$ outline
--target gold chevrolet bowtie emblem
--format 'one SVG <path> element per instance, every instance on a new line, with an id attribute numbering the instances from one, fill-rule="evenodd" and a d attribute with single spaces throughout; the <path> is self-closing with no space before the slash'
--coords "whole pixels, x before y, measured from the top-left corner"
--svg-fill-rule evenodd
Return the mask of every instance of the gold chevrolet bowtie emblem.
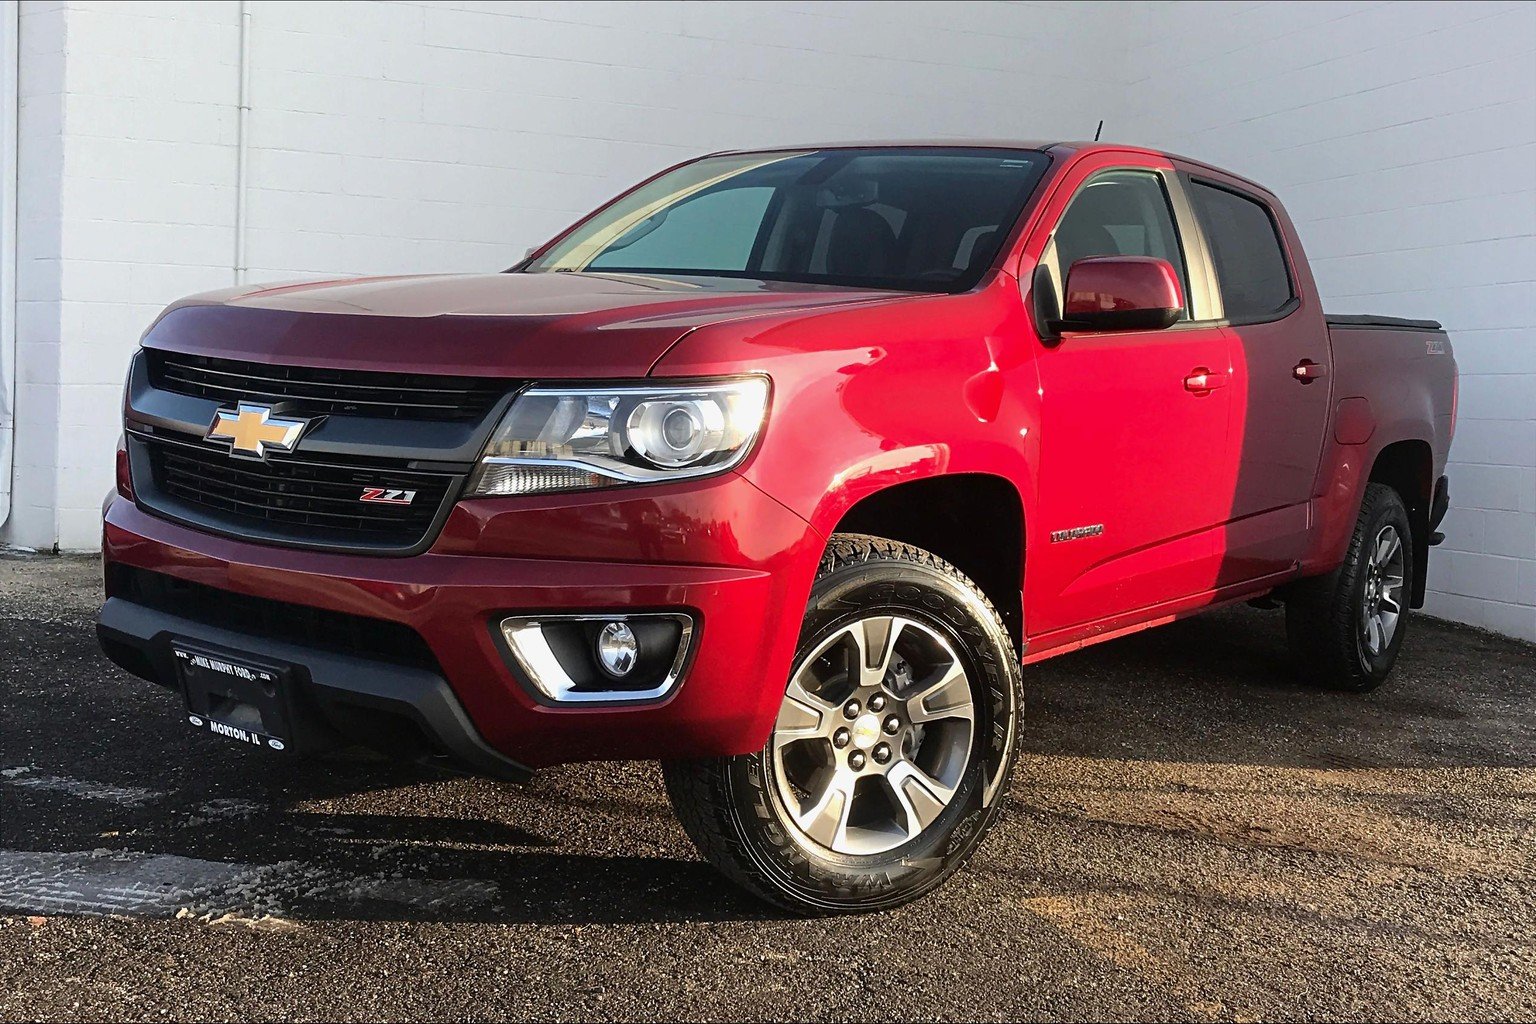
<path id="1" fill-rule="evenodd" d="M 207 441 L 230 441 L 232 454 L 264 459 L 268 451 L 293 451 L 309 420 L 273 417 L 270 407 L 240 401 L 235 410 L 219 410 L 207 435 Z"/>

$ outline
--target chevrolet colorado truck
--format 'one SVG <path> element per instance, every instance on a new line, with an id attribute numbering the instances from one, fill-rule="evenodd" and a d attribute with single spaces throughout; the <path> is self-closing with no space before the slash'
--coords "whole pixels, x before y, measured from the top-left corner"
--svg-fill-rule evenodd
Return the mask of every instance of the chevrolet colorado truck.
<path id="1" fill-rule="evenodd" d="M 339 280 L 215 291 L 172 304 L 145 333 L 128 375 L 116 486 L 105 507 L 101 646 L 125 670 L 172 689 L 189 725 L 280 756 L 358 742 L 404 757 L 516 781 L 538 767 L 579 760 L 658 759 L 682 824 L 705 858 L 754 894 L 798 912 L 848 912 L 893 906 L 933 890 L 971 855 L 1000 810 L 1021 725 L 1023 665 L 1237 600 L 1284 607 L 1299 670 L 1320 685 L 1367 691 L 1386 680 L 1425 588 L 1427 557 L 1449 499 L 1444 470 L 1455 419 L 1456 369 L 1448 339 L 1436 323 L 1325 315 L 1292 222 L 1264 187 L 1196 161 L 1123 145 L 905 142 L 722 153 L 681 164 L 636 186 L 502 273 Z"/>

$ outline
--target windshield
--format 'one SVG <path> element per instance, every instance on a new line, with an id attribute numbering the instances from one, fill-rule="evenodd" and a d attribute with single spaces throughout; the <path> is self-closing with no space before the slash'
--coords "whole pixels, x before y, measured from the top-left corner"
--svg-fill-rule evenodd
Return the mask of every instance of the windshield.
<path id="1" fill-rule="evenodd" d="M 673 170 L 603 208 L 522 269 L 527 272 L 618 272 L 730 277 L 926 291 L 961 291 L 973 286 L 990 265 L 1048 162 L 1041 152 L 1003 149 L 879 148 L 739 154 L 702 159 Z"/>

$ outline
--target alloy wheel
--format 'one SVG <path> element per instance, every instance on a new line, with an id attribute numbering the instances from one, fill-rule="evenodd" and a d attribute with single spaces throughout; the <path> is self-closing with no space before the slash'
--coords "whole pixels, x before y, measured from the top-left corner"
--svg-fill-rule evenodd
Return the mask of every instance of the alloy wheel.
<path id="1" fill-rule="evenodd" d="M 774 794 L 786 818 L 809 841 L 841 855 L 881 854 L 915 838 L 950 805 L 963 778 L 974 741 L 975 706 L 965 666 L 948 640 L 932 628 L 906 617 L 883 615 L 852 621 L 819 644 L 794 670 L 771 739 Z"/>
<path id="2" fill-rule="evenodd" d="M 1403 611 L 1402 590 L 1405 579 L 1406 557 L 1401 536 L 1392 524 L 1381 528 L 1369 547 L 1359 621 L 1359 640 L 1362 652 L 1368 658 L 1377 657 L 1391 646 Z"/>

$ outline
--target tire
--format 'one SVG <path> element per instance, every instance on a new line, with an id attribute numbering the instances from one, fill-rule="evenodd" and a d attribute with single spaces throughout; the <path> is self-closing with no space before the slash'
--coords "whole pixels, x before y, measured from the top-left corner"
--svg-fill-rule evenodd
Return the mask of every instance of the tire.
<path id="1" fill-rule="evenodd" d="M 779 719 L 763 751 L 734 757 L 663 764 L 667 791 L 683 827 L 702 855 L 728 878 L 777 907 L 804 914 L 868 912 L 898 906 L 932 891 L 966 862 L 997 817 L 1014 759 L 1023 698 L 1018 655 L 999 615 L 973 582 L 927 551 L 873 536 L 838 534 L 828 544 L 813 588 Z M 875 666 L 855 655 L 875 650 Z"/>
<path id="2" fill-rule="evenodd" d="M 1334 572 L 1296 583 L 1285 600 L 1288 641 L 1304 678 L 1323 687 L 1356 692 L 1373 691 L 1387 680 L 1403 642 L 1409 618 L 1408 596 L 1415 569 L 1412 530 L 1406 507 L 1395 489 L 1375 482 L 1368 485 L 1344 562 Z M 1400 556 L 1379 567 L 1383 545 L 1395 539 Z M 1378 608 L 1392 620 L 1385 634 L 1382 621 L 1372 628 L 1370 608 Z"/>

